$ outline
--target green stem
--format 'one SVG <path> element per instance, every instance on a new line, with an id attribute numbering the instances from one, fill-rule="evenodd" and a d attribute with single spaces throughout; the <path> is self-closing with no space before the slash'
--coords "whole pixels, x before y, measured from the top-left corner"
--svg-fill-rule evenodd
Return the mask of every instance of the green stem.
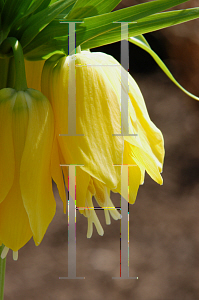
<path id="1" fill-rule="evenodd" d="M 4 296 L 4 288 L 5 276 L 6 262 L 6 258 L 2 259 L 0 256 L 0 300 L 3 300 Z M 4 247 L 3 243 L 0 247 L 0 254 L 1 254 Z"/>
<path id="2" fill-rule="evenodd" d="M 12 48 L 14 56 L 15 64 L 16 75 L 15 78 L 15 83 L 14 88 L 18 91 L 23 91 L 27 89 L 26 75 L 25 70 L 25 65 L 24 61 L 23 50 L 19 42 L 16 38 L 12 37 L 9 37 L 2 43 L 1 48 L 2 53 L 9 53 L 10 48 Z M 7 55 L 5 54 L 4 54 L 5 56 Z"/>

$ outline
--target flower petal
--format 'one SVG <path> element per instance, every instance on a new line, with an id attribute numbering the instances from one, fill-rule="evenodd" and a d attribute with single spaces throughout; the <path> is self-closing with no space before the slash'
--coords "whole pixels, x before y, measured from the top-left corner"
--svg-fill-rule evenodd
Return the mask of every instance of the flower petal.
<path id="1" fill-rule="evenodd" d="M 41 91 L 41 77 L 42 71 L 45 61 L 46 60 L 36 61 L 31 61 L 25 60 L 25 67 L 27 83 L 28 88 L 31 88 L 36 90 Z"/>
<path id="2" fill-rule="evenodd" d="M 114 133 L 120 133 L 120 110 L 116 94 L 103 71 L 99 67 L 84 66 L 80 67 L 76 67 L 76 112 L 77 116 L 76 121 L 77 134 L 84 134 L 84 136 L 59 136 L 59 142 L 66 164 L 83 164 L 82 169 L 111 188 L 116 188 L 120 177 L 120 173 L 112 164 L 122 164 L 123 141 L 123 137 L 117 136 L 113 136 Z M 75 56 L 60 59 L 59 63 L 54 68 L 49 86 L 52 87 L 51 101 L 55 114 L 57 130 L 59 134 L 68 134 L 68 83 L 73 84 L 70 80 L 68 73 L 70 61 Z M 84 54 L 76 54 L 76 65 L 96 64 L 92 57 L 85 59 Z"/>
<path id="3" fill-rule="evenodd" d="M 60 164 L 59 150 L 58 148 L 57 137 L 55 134 L 54 138 L 52 151 L 51 160 L 51 175 L 53 179 L 57 186 L 59 193 L 61 199 L 63 203 L 63 210 L 65 214 L 66 212 L 66 196 L 64 182 L 62 171 Z"/>
<path id="4" fill-rule="evenodd" d="M 30 228 L 29 223 L 28 217 L 23 204 L 20 188 L 19 181 L 20 165 L 25 143 L 28 120 L 28 113 L 26 100 L 24 91 L 15 92 L 15 97 L 8 101 L 13 110 L 8 114 L 12 116 L 12 118 L 10 123 L 12 127 L 12 136 L 14 149 L 15 163 L 14 182 L 11 189 L 6 197 L 0 206 L 0 235 L 2 240 L 6 247 L 10 248 L 15 251 L 22 247 L 32 236 L 32 232 Z M 8 89 L 8 93 L 9 91 L 12 89 Z"/>
<path id="5" fill-rule="evenodd" d="M 0 188 L 0 204 L 4 200 L 10 189 L 13 183 L 14 177 L 15 162 L 14 159 L 14 152 L 12 136 L 12 108 L 14 104 L 17 95 L 14 89 L 2 89 L 0 92 L 0 139 L 1 143 L 0 148 Z"/>
<path id="6" fill-rule="evenodd" d="M 136 164 L 141 168 L 145 168 L 150 176 L 156 181 L 162 185 L 162 179 L 159 173 L 162 169 L 164 157 L 164 146 L 163 137 L 161 132 L 150 119 L 143 97 L 140 90 L 138 86 L 130 74 L 128 75 L 129 81 L 129 101 L 128 105 L 129 111 L 129 133 L 138 133 L 137 137 L 124 136 L 124 140 L 136 147 L 131 147 L 131 152 L 133 148 L 134 149 L 132 157 L 136 160 Z M 96 52 L 95 55 L 97 60 L 106 65 L 110 64 L 112 65 L 114 64 L 119 66 L 114 68 L 115 72 L 112 71 L 113 67 L 108 67 L 104 68 L 104 72 L 105 72 L 109 80 L 114 87 L 119 99 L 121 94 L 121 67 L 119 63 L 111 56 Z M 123 86 L 124 89 L 128 90 L 128 86 Z"/>
<path id="7" fill-rule="evenodd" d="M 29 217 L 30 225 L 36 245 L 40 243 L 55 213 L 56 207 L 52 189 L 52 183 L 50 169 L 50 161 L 54 131 L 53 126 L 54 122 L 52 109 L 47 98 L 37 91 L 29 88 L 26 92 L 26 97 L 29 113 L 29 122 L 28 124 L 26 141 L 21 163 L 20 178 L 20 183 L 22 196 L 25 208 Z"/>
<path id="8" fill-rule="evenodd" d="M 142 147 L 145 151 L 145 152 L 149 153 L 156 163 L 160 173 L 162 170 L 163 163 L 164 157 L 164 142 L 163 137 L 161 132 L 150 119 L 147 110 L 144 100 L 139 88 L 136 83 L 132 77 L 130 77 L 129 82 L 129 95 L 131 102 L 136 114 L 137 123 L 138 129 L 138 133 L 140 141 L 141 141 Z"/>
<path id="9" fill-rule="evenodd" d="M 87 195 L 88 187 L 90 179 L 90 175 L 79 167 L 76 167 L 76 206 L 79 207 L 85 207 L 86 195 Z M 79 209 L 80 213 L 82 213 L 81 209 L 80 211 Z"/>
<path id="10" fill-rule="evenodd" d="M 23 201 L 21 195 L 19 184 L 15 178 L 14 183 L 10 191 L 3 202 L 0 205 L 0 239 L 3 243 L 6 246 L 14 251 L 18 250 L 22 247 L 29 241 L 32 236 L 32 232 L 30 227 L 29 222 L 28 216 L 24 207 Z"/>
<path id="11" fill-rule="evenodd" d="M 135 162 L 140 168 L 144 168 L 154 181 L 155 181 L 160 184 L 163 184 L 163 180 L 161 176 L 156 162 L 153 158 L 153 157 L 140 147 L 138 143 L 135 147 L 135 143 L 136 145 L 135 139 L 133 139 L 130 137 L 126 137 L 126 139 L 129 143 L 129 146 L 131 150 L 130 154 Z"/>
<path id="12" fill-rule="evenodd" d="M 123 164 L 125 165 L 129 165 L 128 170 L 128 181 L 129 191 L 128 198 L 125 200 L 129 201 L 130 204 L 134 204 L 135 200 L 136 200 L 137 194 L 139 187 L 140 184 L 142 184 L 144 177 L 144 167 L 140 166 L 137 165 L 135 161 L 132 157 L 131 152 L 131 148 L 128 142 L 125 141 L 124 144 L 124 149 Z M 118 191 L 120 193 L 124 190 L 122 187 L 121 191 L 119 188 Z M 121 185 L 126 183 L 122 181 Z M 125 195 L 122 195 L 122 196 L 126 198 Z"/>

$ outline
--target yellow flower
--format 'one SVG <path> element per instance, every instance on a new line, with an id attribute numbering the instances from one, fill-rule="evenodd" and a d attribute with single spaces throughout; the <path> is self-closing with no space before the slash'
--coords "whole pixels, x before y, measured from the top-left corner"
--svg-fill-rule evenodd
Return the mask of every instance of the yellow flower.
<path id="1" fill-rule="evenodd" d="M 47 98 L 38 91 L 32 89 L 28 89 L 24 91 L 19 91 L 9 88 L 0 89 L 0 139 L 1 143 L 0 152 L 0 163 L 1 167 L 0 172 L 0 240 L 5 246 L 3 253 L 4 257 L 9 248 L 13 250 L 13 258 L 17 260 L 18 250 L 26 244 L 33 235 L 36 246 L 40 243 L 55 213 L 55 202 L 52 190 L 52 183 L 50 169 L 50 161 L 54 132 L 54 118 L 52 108 Z"/>
<path id="2" fill-rule="evenodd" d="M 55 62 L 46 60 L 42 75 L 42 91 L 51 102 L 55 117 L 55 127 L 54 152 L 52 156 L 52 165 L 60 164 L 72 164 L 81 165 L 76 172 L 76 201 L 77 207 L 93 207 L 92 197 L 93 195 L 101 207 L 114 207 L 110 197 L 110 190 L 121 193 L 121 169 L 114 164 L 127 164 L 135 166 L 129 168 L 129 200 L 127 195 L 122 195 L 131 203 L 135 202 L 139 185 L 143 183 L 145 170 L 157 183 L 162 184 L 161 174 L 164 155 L 163 135 L 150 119 L 141 92 L 133 79 L 129 74 L 129 132 L 139 136 L 112 136 L 121 132 L 121 66 L 113 57 L 102 53 L 92 53 L 86 50 L 73 55 L 61 58 Z M 74 88 L 75 82 L 72 81 L 70 65 L 74 64 L 75 59 L 76 87 L 76 133 L 85 136 L 62 136 L 68 133 L 68 86 Z M 94 223 L 99 234 L 103 236 L 103 230 L 94 210 L 79 209 L 88 219 L 88 228 L 87 237 L 91 237 Z M 115 209 L 105 209 L 106 224 L 110 224 L 109 212 L 114 219 L 119 219 L 120 215 Z M 68 173 L 67 168 L 63 167 L 66 186 L 68 181 Z M 56 181 L 58 188 L 62 186 L 61 177 Z M 119 67 L 112 67 L 115 63 Z"/>
<path id="3" fill-rule="evenodd" d="M 46 61 L 42 75 L 42 91 L 52 104 L 55 120 L 55 135 L 51 160 L 51 174 L 57 185 L 63 202 L 65 197 L 61 170 L 56 167 L 61 164 L 70 164 L 83 165 L 76 168 L 76 204 L 82 214 L 88 218 L 88 226 L 87 237 L 91 237 L 94 223 L 99 234 L 103 236 L 103 229 L 94 210 L 80 208 L 93 207 L 92 196 L 94 196 L 100 207 L 113 207 L 113 209 L 104 209 L 106 224 L 110 224 L 110 214 L 115 220 L 119 219 L 120 215 L 114 206 L 110 198 L 110 191 L 121 193 L 121 168 L 113 165 L 129 164 L 134 166 L 129 168 L 129 199 L 127 194 L 122 195 L 128 201 L 133 204 L 136 198 L 139 185 L 144 183 L 145 170 L 157 183 L 162 184 L 162 179 L 161 175 L 164 156 L 164 150 L 163 137 L 161 132 L 150 119 L 147 110 L 143 97 L 134 79 L 129 74 L 129 101 L 128 105 L 129 111 L 129 133 L 138 134 L 138 136 L 112 136 L 121 132 L 121 67 L 113 57 L 103 53 L 92 53 L 88 51 L 83 51 L 74 55 L 61 58 L 57 61 Z M 76 69 L 76 133 L 85 136 L 59 136 L 68 133 L 68 86 L 74 88 L 74 83 L 69 75 L 71 64 L 75 63 Z M 27 81 L 33 65 L 37 74 L 37 79 L 32 78 L 29 83 L 31 87 L 38 88 L 38 78 L 40 79 L 43 62 L 30 62 L 26 62 Z M 62 170 L 65 178 L 65 183 L 68 189 L 68 168 L 63 166 Z M 122 87 L 127 90 L 127 86 Z"/>

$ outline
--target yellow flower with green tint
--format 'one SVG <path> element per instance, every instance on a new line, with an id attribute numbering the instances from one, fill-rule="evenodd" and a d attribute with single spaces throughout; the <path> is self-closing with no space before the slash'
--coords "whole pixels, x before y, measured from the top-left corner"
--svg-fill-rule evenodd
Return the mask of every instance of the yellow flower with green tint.
<path id="1" fill-rule="evenodd" d="M 16 260 L 18 256 L 18 250 L 22 247 L 33 237 L 36 245 L 39 245 L 55 213 L 56 207 L 55 201 L 52 189 L 51 168 L 50 162 L 54 135 L 54 117 L 51 105 L 48 99 L 39 91 L 27 87 L 22 49 L 20 45 L 16 39 L 10 38 L 8 41 L 12 47 L 14 52 L 16 68 L 16 76 L 14 88 L 4 88 L 0 90 L 0 139 L 1 143 L 0 152 L 0 214 L 0 243 L 5 245 L 1 257 L 5 257 L 9 249 L 13 249 L 13 258 Z"/>
<path id="2" fill-rule="evenodd" d="M 162 184 L 162 179 L 161 175 L 164 153 L 163 137 L 160 131 L 150 119 L 141 93 L 133 78 L 129 74 L 129 128 L 131 134 L 138 134 L 138 136 L 112 136 L 121 132 L 121 66 L 114 58 L 103 53 L 92 53 L 86 50 L 73 55 L 61 58 L 57 62 L 46 61 L 43 69 L 42 80 L 42 91 L 48 98 L 52 105 L 55 117 L 55 128 L 54 153 L 52 157 L 52 164 L 56 165 L 59 159 L 59 164 L 72 164 L 81 165 L 76 172 L 76 205 L 88 219 L 88 228 L 87 237 L 91 237 L 93 229 L 92 224 L 94 223 L 99 234 L 103 236 L 103 230 L 94 210 L 85 209 L 85 207 L 93 207 L 92 195 L 101 207 L 114 207 L 110 197 L 110 190 L 121 193 L 121 169 L 113 165 L 129 164 L 134 166 L 129 168 L 129 199 L 130 203 L 134 204 L 139 186 L 143 183 L 145 170 L 157 183 Z M 76 65 L 75 69 L 76 77 L 76 132 L 85 136 L 62 136 L 68 133 L 68 87 L 75 85 L 70 76 L 70 65 L 74 63 L 74 59 Z M 114 219 L 119 219 L 120 216 L 116 209 L 105 209 L 106 224 L 110 224 L 109 212 Z M 62 167 L 66 184 L 68 180 L 67 167 Z M 60 191 L 62 186 L 61 175 L 58 180 L 54 179 Z M 118 67 L 113 67 L 114 63 Z"/>
<path id="3" fill-rule="evenodd" d="M 31 89 L 24 91 L 16 91 L 15 89 L 5 88 L 0 91 L 0 138 L 1 142 L 0 155 L 0 162 L 1 166 L 0 175 L 0 240 L 6 247 L 11 249 L 16 252 L 28 242 L 33 235 L 36 246 L 40 243 L 55 213 L 55 202 L 52 190 L 52 184 L 50 170 L 50 159 L 54 130 L 54 119 L 51 106 L 47 98 L 38 91 Z"/>

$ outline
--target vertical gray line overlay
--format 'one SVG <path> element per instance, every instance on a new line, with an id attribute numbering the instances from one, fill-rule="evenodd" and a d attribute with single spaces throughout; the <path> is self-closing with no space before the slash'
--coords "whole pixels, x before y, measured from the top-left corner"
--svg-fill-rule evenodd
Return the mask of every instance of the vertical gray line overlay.
<path id="1" fill-rule="evenodd" d="M 68 213 L 68 277 L 59 277 L 59 279 L 85 279 L 85 277 L 76 277 L 76 202 L 75 193 L 76 195 L 75 187 L 76 167 L 78 165 L 61 165 L 64 166 L 68 166 L 69 168 L 69 188 Z"/>
<path id="2" fill-rule="evenodd" d="M 121 183 L 121 214 L 122 214 L 120 231 L 121 253 L 121 272 L 120 277 L 112 277 L 112 279 L 138 279 L 138 277 L 129 277 L 129 214 L 128 210 L 129 202 L 125 200 L 125 199 L 122 195 L 124 195 L 128 200 L 128 167 L 132 165 L 123 165 L 122 168 Z M 117 166 L 119 165 L 114 165 Z"/>
<path id="3" fill-rule="evenodd" d="M 60 136 L 83 136 L 83 134 L 76 134 L 76 73 L 75 62 L 76 58 L 74 55 L 76 52 L 76 40 L 75 29 L 76 23 L 83 23 L 81 22 L 61 22 L 64 23 L 68 23 L 69 29 L 69 45 L 68 49 L 69 54 L 68 59 L 69 60 L 68 64 L 69 68 L 69 72 L 68 77 L 69 77 L 68 84 L 68 134 L 60 134 Z"/>
<path id="4" fill-rule="evenodd" d="M 129 67 L 129 52 L 128 31 L 128 22 L 113 22 L 116 23 L 121 23 L 121 67 L 121 118 L 121 134 L 113 134 L 113 136 L 136 136 L 139 134 L 130 134 L 129 131 L 129 118 L 128 111 L 129 87 L 128 83 Z"/>

